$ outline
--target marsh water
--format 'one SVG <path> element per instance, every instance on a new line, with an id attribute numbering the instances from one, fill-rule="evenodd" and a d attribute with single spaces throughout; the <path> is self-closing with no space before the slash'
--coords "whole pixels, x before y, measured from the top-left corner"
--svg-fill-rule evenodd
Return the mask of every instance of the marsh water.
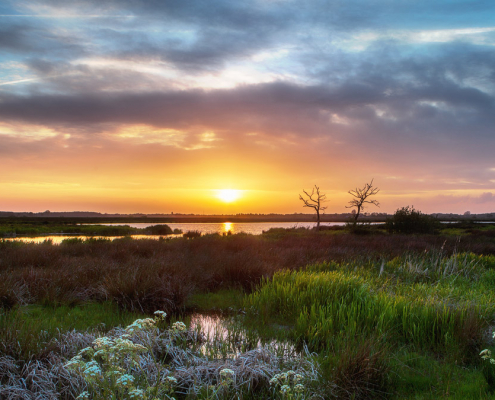
<path id="1" fill-rule="evenodd" d="M 300 227 L 311 228 L 317 225 L 313 222 L 246 222 L 202 223 L 195 223 L 166 223 L 172 230 L 179 229 L 184 232 L 191 231 L 198 231 L 204 234 L 208 234 L 217 233 L 221 234 L 229 231 L 233 234 L 243 232 L 249 234 L 258 235 L 272 228 L 287 228 Z M 149 223 L 133 223 L 119 224 L 115 223 L 113 224 L 101 224 L 107 226 L 112 226 L 127 225 L 131 227 L 143 229 L 153 225 L 161 225 L 163 224 Z M 343 222 L 334 222 L 330 223 L 321 223 L 321 226 L 342 226 L 346 224 Z"/>
<path id="2" fill-rule="evenodd" d="M 213 234 L 215 233 L 222 234 L 230 232 L 234 234 L 243 232 L 249 234 L 258 235 L 272 228 L 290 228 L 297 227 L 311 228 L 315 226 L 315 223 L 301 222 L 259 222 L 249 223 L 226 222 L 224 223 L 169 223 L 165 224 L 153 223 L 122 223 L 100 224 L 107 226 L 119 226 L 126 225 L 135 228 L 143 229 L 153 225 L 168 225 L 172 230 L 179 229 L 183 232 L 192 231 L 198 231 L 204 234 Z M 46 240 L 50 241 L 54 244 L 60 244 L 64 239 L 77 238 L 84 240 L 90 238 L 103 238 L 111 240 L 123 237 L 121 236 L 91 236 L 81 235 L 54 234 L 34 237 L 26 237 L 5 238 L 2 240 L 42 243 Z M 154 235 L 130 235 L 134 239 L 158 239 L 164 236 Z M 330 223 L 322 223 L 321 226 L 342 226 L 346 224 L 342 222 L 334 222 Z M 167 238 L 181 237 L 183 235 L 168 235 Z"/>
<path id="3" fill-rule="evenodd" d="M 287 340 L 282 340 L 272 339 L 267 341 L 262 339 L 255 331 L 251 331 L 242 326 L 242 318 L 219 314 L 213 314 L 195 313 L 190 316 L 189 329 L 193 331 L 200 331 L 207 340 L 201 347 L 200 352 L 206 355 L 211 355 L 223 353 L 225 355 L 234 356 L 239 353 L 268 346 L 279 353 L 284 354 L 295 354 L 298 352 L 294 344 Z"/>

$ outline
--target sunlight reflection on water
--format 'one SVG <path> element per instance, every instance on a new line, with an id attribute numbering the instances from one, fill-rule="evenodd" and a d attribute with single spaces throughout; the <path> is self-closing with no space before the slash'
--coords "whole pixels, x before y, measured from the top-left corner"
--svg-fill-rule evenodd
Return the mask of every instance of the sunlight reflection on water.
<path id="1" fill-rule="evenodd" d="M 166 223 L 172 230 L 179 229 L 184 232 L 191 231 L 199 231 L 203 234 L 211 234 L 218 233 L 222 235 L 230 232 L 234 234 L 243 232 L 248 234 L 259 235 L 264 231 L 274 228 L 291 228 L 298 227 L 311 228 L 315 226 L 315 223 L 287 222 L 239 223 L 228 222 L 223 223 Z M 23 237 L 23 236 L 3 238 L 2 240 L 41 243 L 47 240 L 51 240 L 53 244 L 59 244 L 66 239 L 80 239 L 85 240 L 90 238 L 97 239 L 105 239 L 112 240 L 124 237 L 122 236 L 91 236 L 77 235 L 53 234 L 53 235 L 30 237 Z M 121 226 L 126 225 L 135 228 L 143 229 L 153 225 L 164 225 L 155 223 L 111 223 L 107 224 L 99 224 L 106 226 Z M 130 235 L 134 239 L 159 239 L 160 235 Z M 345 225 L 345 223 L 323 223 L 322 226 L 340 226 Z M 171 238 L 182 237 L 182 235 L 167 235 L 166 238 Z"/>
<path id="2" fill-rule="evenodd" d="M 60 244 L 63 240 L 70 239 L 77 239 L 84 240 L 93 239 L 97 240 L 101 239 L 108 240 L 122 239 L 125 236 L 99 236 L 59 235 L 47 235 L 49 236 L 26 237 L 0 238 L 0 240 L 9 241 L 19 241 L 27 243 L 42 243 L 46 241 L 50 241 L 54 244 Z M 130 237 L 134 239 L 150 239 L 157 240 L 161 238 L 171 238 L 182 237 L 182 235 L 169 235 L 165 236 L 149 235 L 131 235 Z"/>

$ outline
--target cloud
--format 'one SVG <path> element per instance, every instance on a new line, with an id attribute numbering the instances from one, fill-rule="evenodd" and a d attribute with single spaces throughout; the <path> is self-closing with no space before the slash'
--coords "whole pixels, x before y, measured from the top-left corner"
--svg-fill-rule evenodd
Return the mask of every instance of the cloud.
<path id="1" fill-rule="evenodd" d="M 476 199 L 475 200 L 476 203 L 482 203 L 480 204 L 487 203 L 495 203 L 495 195 L 491 192 L 486 192 L 484 193 L 483 193 Z"/>
<path id="2" fill-rule="evenodd" d="M 92 154 L 98 165 L 105 165 L 105 155 L 122 168 L 131 157 L 152 169 L 149 159 L 166 169 L 183 162 L 198 170 L 199 165 L 236 165 L 236 159 L 289 173 L 290 180 L 309 177 L 330 184 L 360 177 L 363 170 L 386 183 L 386 190 L 474 190 L 493 193 L 492 181 L 495 111 L 495 36 L 492 20 L 495 3 L 487 1 L 422 1 L 391 4 L 384 1 L 315 2 L 258 0 L 239 2 L 223 0 L 199 1 L 92 1 L 32 0 L 2 3 L 2 15 L 22 13 L 25 17 L 0 17 L 0 152 L 4 158 L 36 161 L 41 169 L 42 160 L 52 159 L 68 165 L 80 153 Z M 401 176 L 400 180 L 384 179 L 389 176 Z M 483 197 L 469 197 L 472 203 Z M 217 174 L 227 173 L 218 167 Z"/>

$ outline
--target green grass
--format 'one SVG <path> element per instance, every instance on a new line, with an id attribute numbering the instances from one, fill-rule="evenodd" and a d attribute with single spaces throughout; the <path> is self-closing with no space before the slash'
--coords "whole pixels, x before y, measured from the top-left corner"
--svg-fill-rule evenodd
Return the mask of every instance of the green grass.
<path id="1" fill-rule="evenodd" d="M 400 371 L 400 373 L 394 372 L 393 389 L 395 393 L 400 393 L 399 398 L 404 399 L 425 399 L 432 400 L 441 398 L 458 399 L 475 399 L 492 398 L 480 367 L 467 368 L 451 363 L 447 363 L 432 356 L 404 349 L 396 353 L 390 361 L 391 371 Z"/>
<path id="2" fill-rule="evenodd" d="M 186 303 L 186 308 L 196 312 L 218 311 L 231 311 L 240 309 L 243 305 L 244 292 L 239 289 L 222 289 L 216 292 L 196 293 L 191 296 Z"/>
<path id="3" fill-rule="evenodd" d="M 310 350 L 317 351 L 327 365 L 329 378 L 351 387 L 342 393 L 356 392 L 357 398 L 380 397 L 383 393 L 363 378 L 371 371 L 382 370 L 384 376 L 374 378 L 395 397 L 415 399 L 454 398 L 489 398 L 488 387 L 481 371 L 479 352 L 486 344 L 486 329 L 495 317 L 494 257 L 476 255 L 469 253 L 446 257 L 437 253 L 399 257 L 392 260 L 342 263 L 328 262 L 311 265 L 299 271 L 279 271 L 255 292 L 245 298 L 245 307 L 252 312 L 251 318 L 258 318 L 262 336 L 270 332 L 264 327 L 283 323 L 290 328 L 289 336 L 299 343 L 306 343 Z M 352 387 L 351 382 L 361 381 L 360 388 Z"/>
<path id="4" fill-rule="evenodd" d="M 141 234 L 158 235 L 168 235 L 174 233 L 168 225 L 162 224 L 150 226 L 142 229 L 130 227 L 129 225 L 120 225 L 112 226 L 93 224 L 62 223 L 58 222 L 38 221 L 40 222 L 28 222 L 0 223 L 0 237 L 8 237 L 13 235 L 30 236 L 57 234 L 77 234 L 91 236 L 121 236 Z"/>
<path id="5" fill-rule="evenodd" d="M 26 361 L 32 358 L 39 358 L 50 348 L 50 341 L 62 333 L 72 330 L 84 331 L 94 329 L 105 332 L 114 327 L 128 324 L 143 315 L 119 310 L 116 304 L 109 302 L 103 303 L 91 303 L 73 307 L 63 306 L 46 306 L 34 305 L 19 307 L 6 311 L 0 309 L 0 354 L 12 356 L 16 359 Z"/>

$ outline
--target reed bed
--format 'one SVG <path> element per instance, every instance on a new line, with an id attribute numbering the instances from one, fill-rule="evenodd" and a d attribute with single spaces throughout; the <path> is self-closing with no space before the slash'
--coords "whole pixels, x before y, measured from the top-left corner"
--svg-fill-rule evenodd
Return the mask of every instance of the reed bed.
<path id="1" fill-rule="evenodd" d="M 495 243 L 490 239 L 485 240 L 466 238 L 459 242 L 456 238 L 433 236 L 362 236 L 326 233 L 318 234 L 307 230 L 302 234 L 270 234 L 255 236 L 240 234 L 223 237 L 216 235 L 207 235 L 190 240 L 176 239 L 156 241 L 152 240 L 133 240 L 128 238 L 111 241 L 107 240 L 92 240 L 54 245 L 50 243 L 36 244 L 0 242 L 0 306 L 7 307 L 32 303 L 53 304 L 79 304 L 83 302 L 113 300 L 123 308 L 130 310 L 152 312 L 157 309 L 163 309 L 169 312 L 180 312 L 193 292 L 209 292 L 227 288 L 239 288 L 248 292 L 281 269 L 297 270 L 309 264 L 332 260 L 336 262 L 359 259 L 363 263 L 376 260 L 390 260 L 406 253 L 415 254 L 442 248 L 445 254 L 466 250 L 479 254 L 495 254 Z"/>
<path id="2" fill-rule="evenodd" d="M 282 319 L 295 325 L 294 335 L 299 340 L 309 344 L 315 350 L 338 348 L 343 339 L 370 337 L 375 336 L 385 341 L 414 345 L 419 348 L 442 352 L 449 348 L 462 348 L 467 358 L 482 345 L 484 331 L 495 314 L 495 296 L 492 285 L 481 278 L 493 276 L 493 256 L 482 257 L 471 254 L 460 254 L 449 257 L 427 254 L 420 258 L 408 256 L 385 263 L 370 263 L 367 267 L 349 264 L 324 263 L 310 266 L 305 271 L 279 271 L 246 299 L 246 307 L 257 310 L 262 318 L 269 319 L 278 314 Z M 426 278 L 430 284 L 423 283 Z"/>

